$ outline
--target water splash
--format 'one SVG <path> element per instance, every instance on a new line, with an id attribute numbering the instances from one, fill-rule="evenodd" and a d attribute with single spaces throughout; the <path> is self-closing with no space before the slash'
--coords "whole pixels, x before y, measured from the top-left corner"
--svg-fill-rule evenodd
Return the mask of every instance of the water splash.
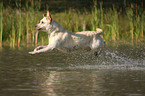
<path id="1" fill-rule="evenodd" d="M 103 69 L 129 69 L 140 70 L 145 68 L 145 51 L 144 53 L 145 47 L 141 45 L 135 46 L 130 45 L 126 44 L 117 44 L 119 45 L 111 46 L 106 46 L 105 52 L 105 56 L 95 57 L 90 53 L 77 53 L 70 56 L 68 56 L 66 64 L 67 62 L 70 66 L 68 67 L 71 69 Z"/>

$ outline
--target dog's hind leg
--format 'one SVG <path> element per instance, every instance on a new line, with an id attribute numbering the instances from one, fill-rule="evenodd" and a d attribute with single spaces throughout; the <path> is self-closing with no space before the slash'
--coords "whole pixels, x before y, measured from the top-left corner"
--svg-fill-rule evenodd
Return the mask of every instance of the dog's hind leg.
<path id="1" fill-rule="evenodd" d="M 97 57 L 99 56 L 99 55 L 97 51 L 93 54 Z"/>
<path id="2" fill-rule="evenodd" d="M 102 46 L 99 51 L 95 51 L 95 53 L 94 53 L 96 57 L 97 57 L 101 56 L 105 61 L 105 51 L 103 46 Z"/>
<path id="3" fill-rule="evenodd" d="M 98 57 L 102 54 L 104 55 L 104 47 L 103 46 L 98 50 L 100 51 L 95 51 L 94 55 Z"/>

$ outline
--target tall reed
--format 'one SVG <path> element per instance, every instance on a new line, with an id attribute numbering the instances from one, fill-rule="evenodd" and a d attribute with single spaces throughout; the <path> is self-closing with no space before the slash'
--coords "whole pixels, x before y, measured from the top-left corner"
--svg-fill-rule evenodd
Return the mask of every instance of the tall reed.
<path id="1" fill-rule="evenodd" d="M 2 42 L 3 30 L 3 3 L 0 3 L 0 47 L 2 47 L 2 44 L 3 40 Z"/>
<path id="2" fill-rule="evenodd" d="M 98 26 L 99 22 L 98 12 L 97 5 L 97 1 L 94 0 L 94 4 L 91 15 L 92 15 L 91 23 L 92 29 L 93 30 L 95 31 L 97 26 Z"/>
<path id="3" fill-rule="evenodd" d="M 21 9 L 18 17 L 18 47 L 20 47 L 21 40 L 22 30 L 22 16 Z"/>
<path id="4" fill-rule="evenodd" d="M 30 33 L 29 30 L 30 32 L 29 21 L 29 15 L 27 11 L 26 16 L 26 38 L 27 44 L 30 43 Z"/>
<path id="5" fill-rule="evenodd" d="M 15 47 L 16 41 L 15 42 L 16 38 L 16 34 L 15 23 L 14 25 L 15 21 L 15 18 L 11 19 L 12 24 L 12 28 L 10 36 L 10 47 L 13 48 Z"/>
<path id="6" fill-rule="evenodd" d="M 19 1 L 17 7 L 18 5 L 19 9 L 18 11 L 17 9 L 18 13 L 17 16 L 18 14 L 18 20 L 17 18 L 18 22 L 17 20 L 18 24 L 17 27 L 18 25 L 18 47 L 20 47 L 21 40 L 22 30 L 22 19 L 23 21 L 22 15 L 21 4 L 21 0 Z"/>
<path id="7" fill-rule="evenodd" d="M 129 9 L 127 9 L 127 14 L 129 25 L 130 38 L 132 41 L 133 43 L 134 35 L 134 28 L 133 17 L 133 5 L 131 5 L 132 7 Z"/>
<path id="8" fill-rule="evenodd" d="M 100 15 L 101 13 L 100 18 L 100 27 L 103 28 L 104 24 L 104 17 L 103 6 L 102 8 L 103 4 L 103 1 L 101 1 L 100 6 Z"/>
<path id="9" fill-rule="evenodd" d="M 81 31 L 79 29 L 79 24 L 80 26 L 79 22 L 80 24 L 79 20 L 80 22 L 79 17 L 79 16 L 75 11 L 75 15 L 74 13 L 75 17 L 74 31 L 75 30 L 77 32 Z"/>
<path id="10" fill-rule="evenodd" d="M 143 41 L 144 37 L 144 31 L 145 21 L 144 23 L 145 17 L 145 12 L 143 10 L 143 13 L 141 15 L 141 28 L 140 37 Z"/>
<path id="11" fill-rule="evenodd" d="M 113 8 L 112 13 L 113 11 L 112 16 L 112 21 L 111 25 L 112 29 L 111 27 L 112 31 L 111 29 L 112 33 L 112 37 L 111 35 L 113 41 L 114 40 L 115 41 L 119 39 L 119 29 L 118 18 L 118 14 L 116 8 L 115 10 L 115 6 L 113 6 Z"/>

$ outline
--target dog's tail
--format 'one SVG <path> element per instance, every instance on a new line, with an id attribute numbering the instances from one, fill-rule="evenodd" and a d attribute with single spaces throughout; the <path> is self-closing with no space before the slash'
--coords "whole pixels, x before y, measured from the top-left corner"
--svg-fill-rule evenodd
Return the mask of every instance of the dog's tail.
<path id="1" fill-rule="evenodd" d="M 104 33 L 102 29 L 98 28 L 96 28 L 97 34 L 98 35 L 104 35 Z"/>

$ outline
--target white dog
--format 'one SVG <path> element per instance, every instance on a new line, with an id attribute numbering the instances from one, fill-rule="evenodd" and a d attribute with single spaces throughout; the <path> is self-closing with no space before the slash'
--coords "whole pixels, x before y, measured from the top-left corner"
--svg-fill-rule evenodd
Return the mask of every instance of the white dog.
<path id="1" fill-rule="evenodd" d="M 89 49 L 96 53 L 94 54 L 98 56 L 101 52 L 102 51 L 105 44 L 103 39 L 99 36 L 102 35 L 103 35 L 103 33 L 102 29 L 97 28 L 96 31 L 86 31 L 74 33 L 69 31 L 65 29 L 58 23 L 54 20 L 52 19 L 49 13 L 49 11 L 47 11 L 47 13 L 46 18 L 44 14 L 43 16 L 45 17 L 40 21 L 41 22 L 34 27 L 38 30 L 41 30 L 47 32 L 49 37 L 49 44 L 46 46 L 38 46 L 38 47 L 34 49 L 34 51 L 28 53 L 33 54 L 34 54 L 42 52 L 51 51 L 54 49 L 57 49 L 64 52 L 71 52 L 80 49 Z M 99 54 L 96 52 L 99 51 Z"/>

